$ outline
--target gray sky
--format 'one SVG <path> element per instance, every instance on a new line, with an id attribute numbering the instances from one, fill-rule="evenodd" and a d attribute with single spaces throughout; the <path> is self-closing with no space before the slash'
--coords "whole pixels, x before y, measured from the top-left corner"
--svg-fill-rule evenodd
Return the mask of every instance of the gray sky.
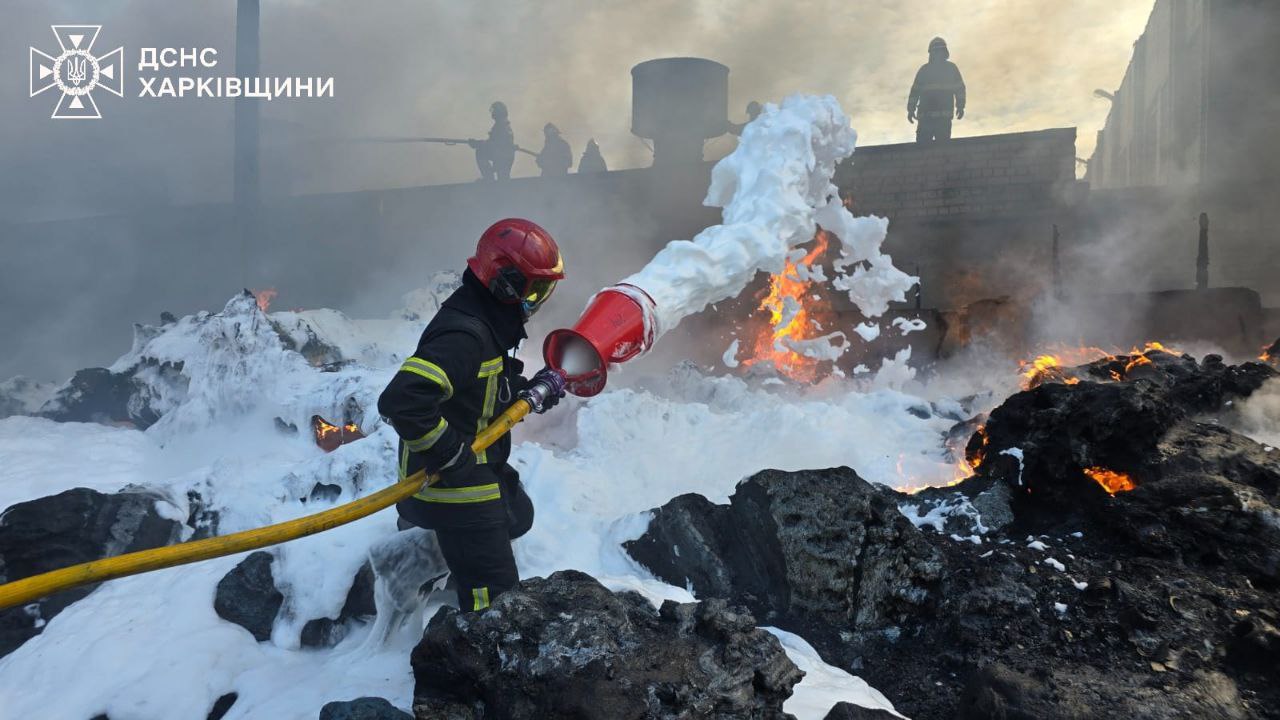
<path id="1" fill-rule="evenodd" d="M 264 108 L 264 159 L 268 192 L 279 194 L 469 181 L 476 171 L 465 147 L 337 145 L 316 138 L 399 133 L 477 137 L 488 131 L 488 103 L 500 98 L 510 105 L 517 141 L 537 149 L 545 121 L 558 123 L 578 155 L 589 136 L 597 139 L 613 168 L 647 164 L 647 150 L 629 133 L 630 67 L 649 58 L 682 55 L 708 57 L 730 66 L 731 119 L 740 120 L 748 99 L 775 100 L 794 92 L 831 93 L 844 104 L 865 145 L 911 140 L 913 128 L 905 122 L 905 93 L 933 35 L 945 36 L 969 86 L 969 115 L 955 127 L 959 136 L 1078 125 L 1080 155 L 1087 157 L 1108 108 L 1091 91 L 1116 88 L 1152 5 L 1152 0 L 924 0 L 741 2 L 702 0 L 489 2 L 262 0 L 263 74 L 336 76 L 336 100 L 274 101 Z M 138 46 L 215 46 L 223 57 L 217 74 L 230 73 L 234 49 L 234 0 L 8 0 L 0 43 L 14 70 L 0 77 L 7 111 L 0 119 L 0 147 L 7 158 L 0 208 L 8 219 L 30 219 L 141 206 L 154 201 L 194 202 L 223 199 L 229 191 L 230 102 L 208 100 L 139 100 L 136 64 Z M 49 23 L 103 24 L 97 50 L 126 46 L 126 98 L 103 98 L 104 119 L 91 123 L 50 123 L 48 97 L 26 98 L 26 48 L 53 46 Z M 732 149 L 729 137 L 709 142 L 709 157 Z M 519 157 L 515 174 L 535 173 L 531 157 Z M 68 176 L 67 163 L 94 170 Z"/>

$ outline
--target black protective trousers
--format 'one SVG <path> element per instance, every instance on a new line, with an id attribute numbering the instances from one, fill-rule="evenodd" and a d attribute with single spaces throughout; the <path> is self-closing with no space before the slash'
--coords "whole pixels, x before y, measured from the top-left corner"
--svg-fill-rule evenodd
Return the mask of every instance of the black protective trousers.
<path id="1" fill-rule="evenodd" d="M 917 143 L 924 143 L 945 140 L 950 140 L 952 133 L 952 117 L 930 117 L 922 116 L 917 119 Z"/>
<path id="2" fill-rule="evenodd" d="M 465 505 L 441 505 L 411 498 L 400 502 L 396 507 L 403 519 L 416 526 L 434 530 L 458 596 L 461 611 L 482 611 L 499 595 L 515 586 L 519 579 L 511 542 L 526 533 L 532 527 L 534 512 L 532 501 L 524 490 L 517 471 L 508 464 L 499 466 L 478 466 L 478 472 L 492 472 L 501 486 L 501 498 L 481 507 L 469 507 Z"/>

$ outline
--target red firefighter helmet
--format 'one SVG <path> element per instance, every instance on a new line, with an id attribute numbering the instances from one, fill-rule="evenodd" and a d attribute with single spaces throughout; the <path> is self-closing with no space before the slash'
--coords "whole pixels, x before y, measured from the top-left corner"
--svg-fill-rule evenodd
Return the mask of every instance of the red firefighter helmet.
<path id="1" fill-rule="evenodd" d="M 474 255 L 466 261 L 471 271 L 499 301 L 511 304 L 520 303 L 526 319 L 538 310 L 552 293 L 558 281 L 564 278 L 563 261 L 557 244 L 547 231 L 531 221 L 515 218 L 508 218 L 494 223 L 481 235 Z"/>

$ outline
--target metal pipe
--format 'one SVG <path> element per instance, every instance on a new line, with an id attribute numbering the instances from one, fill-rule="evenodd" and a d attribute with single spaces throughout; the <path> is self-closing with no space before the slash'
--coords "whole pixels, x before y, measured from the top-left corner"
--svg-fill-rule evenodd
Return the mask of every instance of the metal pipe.
<path id="1" fill-rule="evenodd" d="M 235 99 L 234 114 L 234 201 L 238 210 L 254 208 L 260 201 L 259 149 L 259 100 L 241 95 Z M 243 81 L 259 75 L 260 63 L 259 0 L 238 0 L 236 18 L 235 75 Z"/>
<path id="2" fill-rule="evenodd" d="M 1204 290 L 1208 288 L 1209 248 L 1209 218 L 1206 212 L 1202 212 L 1199 217 L 1199 227 L 1200 227 L 1196 268 L 1196 290 Z"/>

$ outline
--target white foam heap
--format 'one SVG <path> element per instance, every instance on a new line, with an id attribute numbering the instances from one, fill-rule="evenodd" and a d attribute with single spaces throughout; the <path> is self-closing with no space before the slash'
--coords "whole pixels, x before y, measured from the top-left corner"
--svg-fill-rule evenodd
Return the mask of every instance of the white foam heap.
<path id="1" fill-rule="evenodd" d="M 675 327 L 681 320 L 716 302 L 739 295 L 758 271 L 782 273 L 789 251 L 813 238 L 818 225 L 840 238 L 842 247 L 833 286 L 848 293 L 851 300 L 870 318 L 884 314 L 890 301 L 901 301 L 917 280 L 894 267 L 890 258 L 879 250 L 887 232 L 887 220 L 869 217 L 855 218 L 842 204 L 832 180 L 837 163 L 853 155 L 857 135 L 834 97 L 797 95 L 786 98 L 780 105 L 767 104 L 761 114 L 744 129 L 738 148 L 716 164 L 704 205 L 723 208 L 723 223 L 705 229 L 690 240 L 673 240 L 643 269 L 623 281 L 644 289 L 657 303 L 657 336 Z"/>

